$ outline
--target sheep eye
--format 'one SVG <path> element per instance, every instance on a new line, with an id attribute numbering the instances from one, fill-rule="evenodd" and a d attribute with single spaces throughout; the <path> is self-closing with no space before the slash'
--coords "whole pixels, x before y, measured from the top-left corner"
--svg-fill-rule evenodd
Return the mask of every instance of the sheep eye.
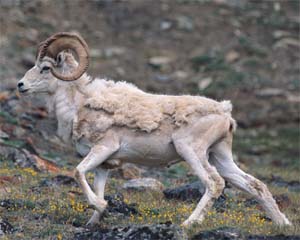
<path id="1" fill-rule="evenodd" d="M 46 71 L 50 70 L 50 67 L 46 66 L 44 66 L 41 71 L 42 74 L 45 70 Z"/>

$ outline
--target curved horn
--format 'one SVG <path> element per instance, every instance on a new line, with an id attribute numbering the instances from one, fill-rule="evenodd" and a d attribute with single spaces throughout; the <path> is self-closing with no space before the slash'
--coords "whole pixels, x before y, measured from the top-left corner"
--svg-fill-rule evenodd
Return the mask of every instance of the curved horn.
<path id="1" fill-rule="evenodd" d="M 41 59 L 46 56 L 48 56 L 55 59 L 60 52 L 64 50 L 69 49 L 73 50 L 78 57 L 78 61 L 79 63 L 77 68 L 71 74 L 65 75 L 57 71 L 56 71 L 55 67 L 51 69 L 53 75 L 61 80 L 70 81 L 76 80 L 81 77 L 88 67 L 89 63 L 89 57 L 88 46 L 81 36 L 75 33 L 64 32 L 60 32 L 49 37 L 46 41 L 42 42 L 39 48 L 38 58 Z"/>
<path id="2" fill-rule="evenodd" d="M 41 58 L 40 57 L 40 53 L 43 48 L 43 46 L 45 42 L 46 41 L 43 41 L 39 43 L 38 48 L 36 54 L 36 59 L 40 60 Z"/>

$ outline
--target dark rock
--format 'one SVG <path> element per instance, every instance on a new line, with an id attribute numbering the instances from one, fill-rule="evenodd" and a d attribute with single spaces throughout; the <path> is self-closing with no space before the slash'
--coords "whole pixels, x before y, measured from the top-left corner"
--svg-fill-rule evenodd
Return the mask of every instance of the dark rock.
<path id="1" fill-rule="evenodd" d="M 186 240 L 187 238 L 186 234 L 179 227 L 175 225 L 169 224 L 158 224 L 156 225 L 147 225 L 135 226 L 137 225 L 122 227 L 118 227 L 111 229 L 102 229 L 94 231 L 88 231 L 84 232 L 76 233 L 74 237 L 75 240 L 97 239 L 116 240 L 133 240 L 137 239 L 150 240 Z"/>
<path id="2" fill-rule="evenodd" d="M 78 185 L 74 178 L 73 178 L 69 176 L 63 175 L 58 175 L 54 177 L 53 177 L 50 179 L 44 179 L 40 182 L 40 186 L 42 187 L 49 186 L 58 186 L 65 185 L 78 186 Z"/>
<path id="3" fill-rule="evenodd" d="M 279 176 L 276 176 L 272 175 L 272 177 L 270 181 L 273 184 L 279 187 L 283 187 L 287 188 L 292 191 L 300 192 L 300 181 L 295 180 L 291 181 L 287 181 L 283 179 Z"/>
<path id="4" fill-rule="evenodd" d="M 25 162 L 26 156 L 22 154 L 16 149 L 12 147 L 8 146 L 2 146 L 1 144 L 0 149 L 0 156 L 4 158 L 5 159 L 13 159 L 14 161 L 19 158 L 25 159 L 24 160 Z"/>
<path id="5" fill-rule="evenodd" d="M 8 210 L 10 210 L 15 211 L 13 210 L 24 208 L 28 209 L 32 209 L 36 206 L 35 205 L 33 202 L 26 200 L 28 201 L 17 199 L 2 199 L 4 200 L 0 200 L 0 207 L 2 207 Z"/>
<path id="6" fill-rule="evenodd" d="M 109 195 L 105 196 L 105 200 L 109 201 L 108 202 L 108 206 L 106 210 L 105 209 L 106 214 L 109 213 L 118 213 L 128 216 L 132 214 L 137 214 L 138 212 L 135 205 L 133 204 L 127 204 L 124 202 L 124 198 L 122 194 L 116 194 L 112 195 Z"/>
<path id="7" fill-rule="evenodd" d="M 184 185 L 177 188 L 169 189 L 164 190 L 163 192 L 166 198 L 169 199 L 174 199 L 178 200 L 191 202 L 194 201 L 199 201 L 203 195 L 205 191 L 205 187 L 201 184 L 202 183 L 198 181 L 196 182 L 192 182 L 194 183 Z M 226 197 L 225 195 L 221 195 L 214 203 L 213 207 L 219 212 L 224 212 L 226 208 Z"/>
<path id="8" fill-rule="evenodd" d="M 217 211 L 218 212 L 224 212 L 226 209 L 226 202 L 227 198 L 223 195 L 222 195 L 214 202 L 213 209 L 214 207 Z"/>
<path id="9" fill-rule="evenodd" d="M 25 112 L 26 113 L 22 113 L 20 117 L 22 120 L 28 121 L 34 123 L 36 122 L 35 118 L 31 115 L 29 113 Z"/>
<path id="10" fill-rule="evenodd" d="M 35 153 L 37 153 L 36 152 L 32 144 L 29 143 L 21 140 L 10 140 L 12 141 L 8 141 L 4 142 L 2 146 L 0 146 L 0 156 L 6 159 L 13 160 L 14 164 L 22 168 L 32 168 L 37 171 L 39 170 L 37 166 L 36 162 L 33 156 L 35 156 L 29 152 Z"/>
<path id="11" fill-rule="evenodd" d="M 286 194 L 282 194 L 278 195 L 274 195 L 274 197 L 276 201 L 276 202 L 281 210 L 284 209 L 288 208 L 291 204 L 291 201 L 288 195 Z"/>
<path id="12" fill-rule="evenodd" d="M 233 228 L 226 227 L 222 227 L 222 228 L 206 231 L 201 232 L 195 235 L 190 239 L 194 240 L 246 240 L 245 236 L 243 234 L 240 230 Z"/>
<path id="13" fill-rule="evenodd" d="M 58 175 L 54 177 L 53 176 L 52 181 L 55 183 L 59 185 L 78 185 L 74 178 L 69 176 L 62 175 Z"/>
<path id="14" fill-rule="evenodd" d="M 12 115 L 15 116 L 15 114 L 23 112 L 23 106 L 21 106 L 20 102 L 17 98 L 13 97 L 11 97 L 6 103 L 3 110 L 4 110 L 8 112 Z"/>
<path id="15" fill-rule="evenodd" d="M 254 206 L 260 204 L 256 201 L 258 200 L 252 199 L 246 199 L 244 202 L 245 207 L 249 207 Z"/>
<path id="16" fill-rule="evenodd" d="M 291 205 L 291 201 L 287 194 L 281 194 L 279 195 L 274 195 L 274 198 L 276 202 L 281 210 L 285 209 Z M 244 201 L 244 205 L 247 207 L 255 206 L 257 204 L 260 209 L 260 205 L 257 200 L 253 199 L 247 199 Z"/>
<path id="17" fill-rule="evenodd" d="M 22 168 L 31 168 L 38 172 L 41 171 L 55 172 L 56 173 L 60 171 L 59 167 L 53 162 L 46 159 L 43 159 L 37 155 L 37 150 L 36 152 L 35 148 L 31 142 L 30 144 L 30 141 L 11 140 L 13 141 L 6 141 L 6 142 L 2 144 L 5 146 L 0 146 L 0 156 L 6 159 L 13 160 L 14 164 Z"/>
<path id="18" fill-rule="evenodd" d="M 247 239 L 248 240 L 300 240 L 300 236 L 288 236 L 281 234 L 280 235 L 272 236 L 255 235 L 248 236 Z"/>
<path id="19" fill-rule="evenodd" d="M 23 151 L 20 151 L 16 150 L 13 160 L 15 163 L 17 165 L 22 168 L 32 168 L 37 171 L 38 171 L 38 169 L 35 165 L 30 153 L 24 149 L 21 150 Z"/>
<path id="20" fill-rule="evenodd" d="M 7 221 L 3 220 L 0 217 L 0 236 L 2 236 L 6 234 L 10 234 L 14 232 L 14 229 L 12 225 Z"/>
<path id="21" fill-rule="evenodd" d="M 20 201 L 13 200 L 9 199 L 3 199 L 5 200 L 0 200 L 0 207 L 6 208 L 7 209 L 16 208 L 20 208 L 22 206 L 22 202 Z"/>
<path id="22" fill-rule="evenodd" d="M 165 189 L 163 192 L 166 198 L 169 199 L 175 199 L 185 201 L 189 201 L 200 200 L 205 191 L 205 188 L 201 182 L 197 181 L 189 184 L 187 184 L 176 188 L 170 189 Z"/>
<path id="23" fill-rule="evenodd" d="M 14 156 L 13 154 L 11 159 L 12 159 L 16 165 L 22 168 L 32 168 L 36 171 L 38 171 L 38 169 L 34 163 L 33 159 L 28 151 L 24 149 L 20 150 L 19 149 L 15 149 Z"/>

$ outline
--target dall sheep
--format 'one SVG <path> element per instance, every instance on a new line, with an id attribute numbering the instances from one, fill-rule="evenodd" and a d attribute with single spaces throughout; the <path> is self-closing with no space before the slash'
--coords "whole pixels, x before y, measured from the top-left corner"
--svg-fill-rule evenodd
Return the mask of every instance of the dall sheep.
<path id="1" fill-rule="evenodd" d="M 49 111 L 54 111 L 58 122 L 58 135 L 66 142 L 71 142 L 76 146 L 76 150 L 84 157 L 83 161 L 76 167 L 75 176 L 90 204 L 96 208 L 88 224 L 96 224 L 107 203 L 104 199 L 104 190 L 109 168 L 119 167 L 123 163 L 128 162 L 150 166 L 165 166 L 182 160 L 187 162 L 205 186 L 206 191 L 193 212 L 183 224 L 185 226 L 202 221 L 215 200 L 220 196 L 225 186 L 224 179 L 238 188 L 248 193 L 258 201 L 272 220 L 279 225 L 290 225 L 289 219 L 280 211 L 267 186 L 257 179 L 241 170 L 235 163 L 232 156 L 232 140 L 235 127 L 235 121 L 231 116 L 232 107 L 230 101 L 219 102 L 208 98 L 197 96 L 179 96 L 159 95 L 146 93 L 133 85 L 125 82 L 118 82 L 102 79 L 93 79 L 86 74 L 89 62 L 89 55 L 88 46 L 81 36 L 75 33 L 61 32 L 52 36 L 40 44 L 35 65 L 25 75 L 18 83 L 18 89 L 21 94 L 28 94 L 45 93 L 47 100 Z M 91 188 L 86 179 L 86 172 L 95 170 L 94 189 Z"/>

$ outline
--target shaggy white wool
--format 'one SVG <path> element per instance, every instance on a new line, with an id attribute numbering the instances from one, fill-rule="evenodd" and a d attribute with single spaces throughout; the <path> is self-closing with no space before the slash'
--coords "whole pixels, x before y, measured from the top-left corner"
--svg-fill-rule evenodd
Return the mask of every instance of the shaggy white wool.
<path id="1" fill-rule="evenodd" d="M 106 113 L 101 118 L 108 114 L 110 115 L 110 119 L 109 124 L 120 126 L 126 126 L 130 128 L 135 128 L 146 132 L 150 132 L 157 129 L 165 118 L 170 118 L 174 124 L 178 127 L 189 122 L 189 117 L 196 114 L 203 116 L 210 114 L 222 114 L 226 113 L 230 114 L 232 107 L 230 101 L 218 102 L 204 97 L 196 96 L 180 96 L 158 95 L 146 93 L 140 90 L 133 85 L 125 82 L 116 82 L 96 79 L 88 86 L 87 84 L 87 89 L 91 89 L 88 94 L 90 96 L 85 102 L 85 107 L 99 112 L 103 111 Z"/>

